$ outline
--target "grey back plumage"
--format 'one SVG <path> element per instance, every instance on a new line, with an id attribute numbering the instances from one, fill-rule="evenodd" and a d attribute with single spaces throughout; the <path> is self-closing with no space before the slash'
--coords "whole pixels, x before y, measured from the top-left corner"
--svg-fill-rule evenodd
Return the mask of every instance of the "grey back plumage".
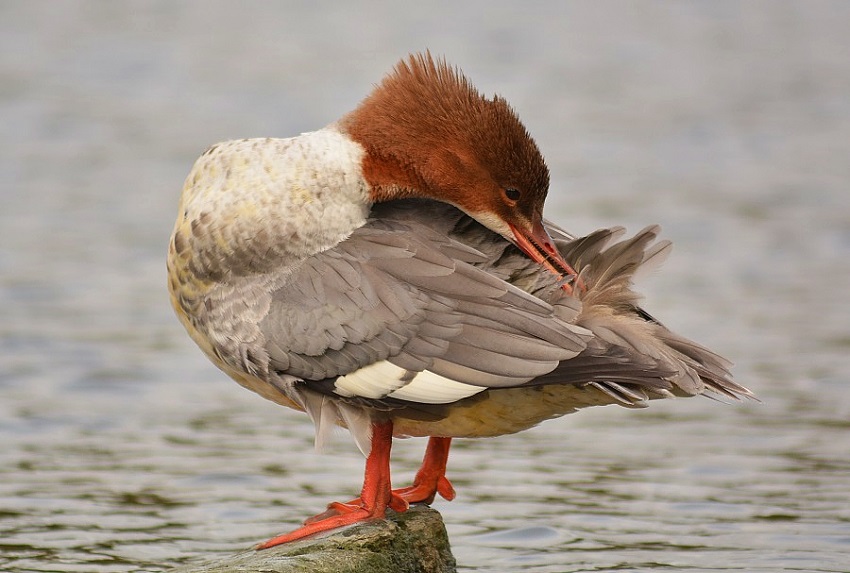
<path id="1" fill-rule="evenodd" d="M 305 409 L 317 426 L 317 444 L 321 444 L 336 424 L 348 426 L 363 452 L 369 449 L 370 422 L 377 416 L 432 421 L 448 420 L 453 414 L 490 400 L 501 416 L 512 414 L 501 405 L 517 398 L 517 389 L 528 388 L 528 403 L 517 420 L 493 425 L 476 417 L 475 427 L 452 435 L 490 435 L 523 429 L 540 421 L 590 405 L 613 404 L 642 408 L 651 399 L 702 394 L 735 398 L 753 395 L 731 379 L 728 361 L 672 331 L 641 308 L 632 285 L 635 274 L 662 261 L 670 248 L 669 242 L 657 241 L 658 227 L 650 227 L 627 239 L 620 228 L 602 229 L 579 239 L 550 224 L 546 224 L 564 258 L 578 271 L 585 288 L 562 289 L 563 280 L 527 258 L 518 248 L 452 206 L 430 200 L 412 199 L 375 205 L 367 221 L 340 243 L 291 265 L 255 273 L 248 272 L 217 284 L 197 304 L 192 319 L 211 346 L 208 351 L 241 383 L 270 399 Z M 446 427 L 408 424 L 409 432 L 428 432 Z M 532 406 L 540 390 L 550 389 L 541 408 Z"/>
<path id="2" fill-rule="evenodd" d="M 428 218 L 392 217 L 390 208 L 383 211 L 339 246 L 311 258 L 293 272 L 285 284 L 273 292 L 270 310 L 260 323 L 270 358 L 269 369 L 308 381 L 321 381 L 345 375 L 383 359 L 412 372 L 426 370 L 470 384 L 485 387 L 514 386 L 547 372 L 584 349 L 591 334 L 557 316 L 552 305 L 489 273 L 485 254 L 428 226 Z M 451 208 L 442 214 L 458 216 Z"/>
<path id="3" fill-rule="evenodd" d="M 577 239 L 558 229 L 550 227 L 564 256 L 580 273 L 588 291 L 573 295 L 560 288 L 558 277 L 543 271 L 509 243 L 451 206 L 422 200 L 408 200 L 377 206 L 368 223 L 340 245 L 307 260 L 272 292 L 269 310 L 260 323 L 272 376 L 283 376 L 300 388 L 375 409 L 409 408 L 411 400 L 399 399 L 400 389 L 424 371 L 473 387 L 462 399 L 471 399 L 481 390 L 533 385 L 563 384 L 597 387 L 618 404 L 641 407 L 648 399 L 711 392 L 734 398 L 751 394 L 732 381 L 727 360 L 672 332 L 637 306 L 638 297 L 631 288 L 634 272 L 667 254 L 669 242 L 656 242 L 658 227 L 650 227 L 630 238 L 622 240 L 622 229 L 605 229 Z M 376 380 L 341 391 L 336 380 L 382 360 L 396 366 L 399 374 L 387 380 Z M 425 403 L 443 404 L 438 397 Z"/>

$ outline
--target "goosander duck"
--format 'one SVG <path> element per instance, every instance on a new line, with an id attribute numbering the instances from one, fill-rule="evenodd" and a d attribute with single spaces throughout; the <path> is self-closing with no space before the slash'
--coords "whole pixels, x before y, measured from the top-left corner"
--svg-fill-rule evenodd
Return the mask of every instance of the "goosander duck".
<path id="1" fill-rule="evenodd" d="M 627 239 L 620 228 L 600 230 L 578 239 L 541 217 L 550 175 L 538 147 L 505 99 L 483 97 L 457 69 L 425 52 L 402 61 L 353 112 L 323 129 L 286 139 L 246 139 L 214 144 L 197 160 L 184 185 L 167 258 L 170 300 L 187 332 L 213 363 L 243 386 L 272 401 L 308 413 L 315 425 L 318 446 L 336 425 L 347 427 L 367 459 L 361 497 L 332 505 L 299 528 L 258 545 L 265 548 L 367 519 L 384 517 L 387 508 L 402 512 L 412 503 L 431 503 L 437 494 L 450 501 L 456 494 L 445 474 L 451 439 L 507 435 L 588 406 L 611 404 L 643 408 L 650 399 L 706 394 L 736 398 L 753 395 L 732 380 L 727 360 L 674 333 L 638 306 L 631 282 L 636 272 L 662 260 L 670 242 L 657 241 L 658 227 L 650 227 Z M 389 458 L 393 437 L 430 437 L 423 462 L 410 488 L 391 489 Z"/>

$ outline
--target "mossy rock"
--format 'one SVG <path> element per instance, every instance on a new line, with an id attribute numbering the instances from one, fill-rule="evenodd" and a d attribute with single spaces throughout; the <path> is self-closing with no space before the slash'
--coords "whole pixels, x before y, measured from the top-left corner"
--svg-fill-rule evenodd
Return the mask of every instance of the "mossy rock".
<path id="1" fill-rule="evenodd" d="M 454 573 L 456 569 L 444 524 L 439 512 L 424 506 L 413 506 L 405 513 L 396 513 L 389 510 L 387 519 L 365 522 L 303 540 L 260 551 L 251 550 L 214 561 L 172 569 L 171 573 L 372 573 Z"/>

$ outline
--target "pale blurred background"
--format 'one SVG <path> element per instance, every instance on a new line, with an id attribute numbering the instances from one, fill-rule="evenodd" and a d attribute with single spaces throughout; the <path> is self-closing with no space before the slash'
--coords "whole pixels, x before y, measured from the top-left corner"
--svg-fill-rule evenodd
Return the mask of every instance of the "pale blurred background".
<path id="1" fill-rule="evenodd" d="M 5 2 L 0 5 L 0 537 L 0 569 L 12 571 L 154 571 L 201 557 L 223 555 L 287 529 L 331 500 L 351 497 L 358 489 L 363 458 L 342 435 L 323 456 L 312 450 L 312 428 L 306 416 L 274 406 L 240 388 L 208 364 L 174 319 L 165 290 L 164 256 L 182 181 L 195 158 L 212 142 L 231 138 L 290 135 L 324 126 L 352 108 L 402 56 L 428 48 L 462 68 L 482 91 L 506 96 L 534 135 L 553 172 L 547 215 L 578 234 L 616 223 L 632 230 L 659 222 L 676 249 L 664 268 L 641 284 L 650 313 L 737 362 L 735 375 L 764 401 L 730 406 L 701 399 L 663 403 L 641 412 L 610 408 L 581 412 L 517 436 L 458 444 L 448 468 L 459 498 L 435 504 L 447 523 L 461 571 L 847 571 L 850 553 L 850 4 L 841 1 L 551 2 L 363 2 Z M 425 444 L 408 440 L 396 445 L 397 480 L 409 481 Z"/>

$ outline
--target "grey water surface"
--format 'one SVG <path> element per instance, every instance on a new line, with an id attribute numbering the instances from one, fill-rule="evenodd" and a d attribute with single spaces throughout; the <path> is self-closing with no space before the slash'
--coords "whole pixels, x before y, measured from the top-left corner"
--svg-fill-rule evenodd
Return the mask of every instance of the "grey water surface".
<path id="1" fill-rule="evenodd" d="M 459 496 L 434 505 L 444 516 L 462 572 L 681 571 L 850 571 L 850 3 L 842 2 L 380 2 L 18 2 L 0 3 L 0 571 L 157 572 L 192 560 L 225 555 L 290 528 L 334 499 L 348 499 L 359 490 L 363 459 L 345 434 L 319 455 L 307 416 L 264 402 L 216 371 L 193 345 L 171 313 L 165 288 L 164 256 L 182 182 L 196 156 L 211 142 L 237 137 L 286 136 L 323 126 L 350 110 L 405 53 L 428 48 L 460 66 L 486 94 L 501 93 L 514 105 L 547 157 L 553 175 L 547 215 L 578 234 L 603 225 L 625 225 L 632 231 L 657 222 L 676 246 L 669 262 L 641 283 L 650 313 L 736 361 L 735 376 L 758 394 L 763 403 L 722 404 L 706 399 L 666 401 L 641 412 L 612 407 L 580 412 L 515 436 L 457 443 L 448 468 Z M 394 471 L 399 485 L 411 479 L 425 443 L 409 439 L 395 445 Z"/>

